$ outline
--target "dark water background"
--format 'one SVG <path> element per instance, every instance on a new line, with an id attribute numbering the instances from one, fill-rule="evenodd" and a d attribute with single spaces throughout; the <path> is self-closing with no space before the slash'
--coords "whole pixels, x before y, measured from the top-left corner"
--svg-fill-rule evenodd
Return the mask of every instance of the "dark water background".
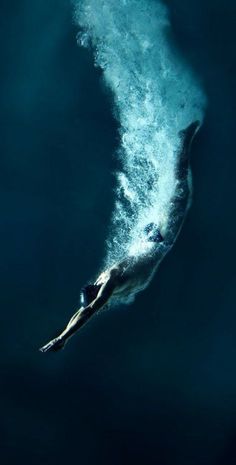
<path id="1" fill-rule="evenodd" d="M 78 48 L 75 38 L 76 29 L 71 20 L 72 9 L 69 1 L 2 0 L 0 25 L 1 47 L 1 123 L 0 127 L 1 279 L 1 354 L 0 358 L 1 394 L 0 454 L 2 465 L 76 463 L 84 465 L 232 465 L 236 463 L 236 296 L 235 245 L 236 153 L 235 148 L 236 2 L 219 0 L 168 0 L 175 40 L 189 62 L 201 78 L 209 101 L 205 123 L 193 147 L 194 203 L 175 248 L 165 260 L 152 284 L 130 307 L 113 310 L 96 317 L 70 343 L 62 353 L 43 355 L 36 350 L 62 328 L 77 305 L 80 286 L 97 272 L 104 254 L 104 244 L 112 208 L 114 179 L 111 175 L 116 166 L 112 155 L 118 143 L 117 126 L 112 116 L 110 97 L 101 87 L 99 69 L 94 69 L 91 54 Z"/>

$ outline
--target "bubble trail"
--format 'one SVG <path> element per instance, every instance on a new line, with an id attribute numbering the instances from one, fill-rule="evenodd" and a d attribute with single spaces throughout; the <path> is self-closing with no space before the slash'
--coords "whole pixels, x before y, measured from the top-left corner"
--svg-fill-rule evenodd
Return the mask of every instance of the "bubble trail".
<path id="1" fill-rule="evenodd" d="M 197 120 L 202 121 L 204 112 L 205 98 L 200 86 L 193 74 L 170 40 L 170 24 L 166 7 L 160 1 L 148 0 L 81 0 L 75 2 L 75 19 L 80 28 L 78 43 L 84 47 L 92 46 L 95 58 L 95 64 L 103 70 L 104 80 L 113 93 L 115 114 L 119 123 L 120 145 L 117 155 L 121 162 L 122 171 L 117 174 L 116 196 L 110 236 L 108 240 L 106 267 L 126 256 L 142 254 L 154 245 L 150 242 L 143 240 L 143 232 L 147 224 L 153 223 L 165 231 L 176 186 L 176 177 L 175 170 L 180 148 L 179 132 Z"/>

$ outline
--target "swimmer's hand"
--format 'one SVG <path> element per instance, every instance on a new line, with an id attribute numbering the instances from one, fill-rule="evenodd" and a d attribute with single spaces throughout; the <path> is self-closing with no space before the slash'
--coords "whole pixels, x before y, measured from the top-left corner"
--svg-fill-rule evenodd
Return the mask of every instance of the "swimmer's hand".
<path id="1" fill-rule="evenodd" d="M 65 340 L 63 340 L 59 337 L 56 338 L 52 340 L 48 343 L 39 349 L 39 351 L 44 352 L 42 353 L 53 351 L 58 351 L 64 348 L 65 342 Z"/>

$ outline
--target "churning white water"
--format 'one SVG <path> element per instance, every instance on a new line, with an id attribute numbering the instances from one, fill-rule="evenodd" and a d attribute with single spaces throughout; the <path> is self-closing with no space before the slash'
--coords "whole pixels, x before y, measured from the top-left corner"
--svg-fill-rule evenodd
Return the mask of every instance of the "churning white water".
<path id="1" fill-rule="evenodd" d="M 170 43 L 170 25 L 166 8 L 160 1 L 148 0 L 75 0 L 75 17 L 80 29 L 78 40 L 81 46 L 93 46 L 96 65 L 103 69 L 105 83 L 113 91 L 115 112 L 120 128 L 120 147 L 117 155 L 121 161 L 122 171 L 117 174 L 117 186 L 111 232 L 108 241 L 106 264 L 110 264 L 124 256 L 141 254 L 154 245 L 145 239 L 144 229 L 147 224 L 154 223 L 164 231 L 166 226 L 176 185 L 175 168 L 180 146 L 179 131 L 185 128 L 192 122 L 203 118 L 204 98 L 201 88 L 183 59 Z"/>

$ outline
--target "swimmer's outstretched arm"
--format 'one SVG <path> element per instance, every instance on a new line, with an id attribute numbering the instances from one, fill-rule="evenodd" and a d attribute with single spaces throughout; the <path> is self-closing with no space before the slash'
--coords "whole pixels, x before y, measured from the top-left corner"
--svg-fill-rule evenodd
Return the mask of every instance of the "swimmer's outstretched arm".
<path id="1" fill-rule="evenodd" d="M 107 282 L 102 285 L 95 300 L 86 307 L 81 307 L 72 317 L 69 321 L 65 329 L 59 336 L 52 340 L 40 349 L 38 349 L 42 352 L 55 351 L 59 350 L 63 348 L 67 340 L 86 323 L 91 316 L 92 316 L 107 303 L 113 292 L 116 285 L 115 280 L 109 278 Z"/>

